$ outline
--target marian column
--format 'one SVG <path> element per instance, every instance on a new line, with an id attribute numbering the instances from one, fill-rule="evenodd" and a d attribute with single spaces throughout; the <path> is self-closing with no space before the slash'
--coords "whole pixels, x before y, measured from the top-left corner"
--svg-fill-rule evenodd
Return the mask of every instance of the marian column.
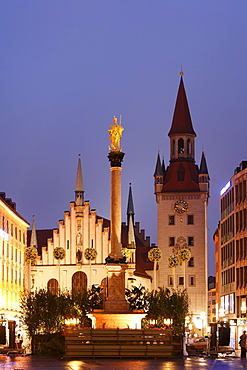
<path id="1" fill-rule="evenodd" d="M 125 298 L 125 271 L 127 267 L 126 263 L 121 251 L 122 247 L 121 240 L 121 170 L 122 170 L 121 166 L 125 153 L 122 152 L 120 141 L 124 128 L 117 123 L 117 118 L 113 117 L 113 123 L 108 131 L 110 135 L 110 144 L 108 158 L 110 162 L 111 180 L 110 208 L 111 212 L 110 217 L 111 222 L 110 226 L 111 236 L 111 251 L 109 255 L 106 259 L 106 266 L 108 278 L 108 295 L 105 304 L 105 309 L 110 311 L 119 312 L 128 310 L 129 306 Z"/>
<path id="2" fill-rule="evenodd" d="M 122 256 L 121 231 L 121 165 L 125 154 L 123 153 L 120 145 L 120 141 L 124 128 L 117 123 L 117 118 L 113 117 L 113 123 L 108 131 L 110 135 L 110 144 L 108 158 L 110 162 L 111 180 L 110 208 L 111 212 L 110 216 L 111 220 L 110 228 L 111 234 L 111 250 L 109 255 L 106 259 L 106 263 L 105 267 L 107 271 L 107 296 L 102 310 L 95 310 L 88 316 L 93 318 L 93 327 L 102 329 L 117 328 L 121 329 L 126 328 L 137 329 L 141 329 L 141 319 L 146 316 L 146 313 L 137 313 L 130 311 L 129 304 L 125 298 L 125 272 L 128 266 L 126 262 L 126 258 Z"/>
<path id="3" fill-rule="evenodd" d="M 108 131 L 110 135 L 110 153 L 107 155 L 111 165 L 110 170 L 111 174 L 110 214 L 111 226 L 110 224 L 111 236 L 111 252 L 109 256 L 111 261 L 118 261 L 123 258 L 121 251 L 122 246 L 121 243 L 121 169 L 122 171 L 121 164 L 124 157 L 125 153 L 123 153 L 120 145 L 120 139 L 122 135 L 123 127 L 117 123 L 117 119 L 115 116 L 113 119 L 113 123 Z"/>

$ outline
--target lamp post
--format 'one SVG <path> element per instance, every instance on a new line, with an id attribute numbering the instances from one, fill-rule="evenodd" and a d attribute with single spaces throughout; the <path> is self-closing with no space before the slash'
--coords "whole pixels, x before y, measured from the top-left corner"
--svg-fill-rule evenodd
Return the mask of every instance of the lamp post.
<path id="1" fill-rule="evenodd" d="M 61 288 L 60 275 L 60 266 L 61 260 L 63 260 L 66 256 L 66 252 L 64 248 L 62 247 L 55 247 L 53 253 L 54 258 L 58 261 L 59 273 L 59 292 L 61 292 Z"/>
<path id="2" fill-rule="evenodd" d="M 91 261 L 95 260 L 97 256 L 98 253 L 97 253 L 96 249 L 92 248 L 94 247 L 89 248 L 91 247 L 87 248 L 86 247 L 84 254 L 85 258 L 89 261 L 90 268 L 89 275 L 89 285 L 88 283 L 89 289 L 91 289 Z"/>
<path id="3" fill-rule="evenodd" d="M 148 253 L 148 259 L 152 262 L 154 262 L 154 291 L 158 290 L 157 289 L 157 262 L 162 258 L 162 254 L 161 250 L 157 247 L 153 248 L 151 248 Z"/>
<path id="4" fill-rule="evenodd" d="M 206 314 L 203 310 L 200 314 L 201 321 L 202 327 L 202 335 L 204 338 L 204 332 L 205 322 Z"/>

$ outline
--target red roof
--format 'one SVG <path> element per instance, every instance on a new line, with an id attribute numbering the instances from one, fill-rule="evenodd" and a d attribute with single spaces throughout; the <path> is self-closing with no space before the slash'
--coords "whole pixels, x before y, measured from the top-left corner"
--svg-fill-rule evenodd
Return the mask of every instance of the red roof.
<path id="1" fill-rule="evenodd" d="M 165 179 L 165 182 L 163 187 L 162 192 L 179 192 L 196 191 L 200 191 L 198 183 L 199 181 L 196 164 L 192 161 L 175 161 L 170 163 Z M 182 164 L 184 171 L 184 181 L 178 181 L 178 172 L 180 168 L 181 164 Z"/>
<path id="2" fill-rule="evenodd" d="M 181 77 L 175 108 L 171 128 L 168 134 L 168 136 L 185 133 L 190 134 L 196 136 L 196 134 L 193 128 L 191 117 L 185 90 L 183 82 L 182 75 Z"/>

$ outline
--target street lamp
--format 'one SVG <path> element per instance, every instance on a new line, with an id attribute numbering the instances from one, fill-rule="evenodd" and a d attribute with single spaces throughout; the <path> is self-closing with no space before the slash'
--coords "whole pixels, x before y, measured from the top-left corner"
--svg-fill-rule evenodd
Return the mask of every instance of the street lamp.
<path id="1" fill-rule="evenodd" d="M 201 321 L 202 325 L 202 335 L 204 338 L 204 332 L 205 322 L 206 314 L 203 310 L 200 314 Z"/>

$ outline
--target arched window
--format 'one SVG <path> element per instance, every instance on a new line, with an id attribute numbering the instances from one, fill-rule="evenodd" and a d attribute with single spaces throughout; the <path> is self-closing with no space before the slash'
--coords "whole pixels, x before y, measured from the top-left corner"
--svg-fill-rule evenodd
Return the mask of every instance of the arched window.
<path id="1" fill-rule="evenodd" d="M 179 154 L 184 153 L 184 141 L 181 137 L 178 141 L 178 152 Z"/>
<path id="2" fill-rule="evenodd" d="M 47 288 L 49 292 L 55 295 L 58 295 L 59 287 L 59 285 L 57 279 L 53 278 L 49 280 L 47 284 Z"/>
<path id="3" fill-rule="evenodd" d="M 175 155 L 175 140 L 173 140 L 172 143 L 172 154 Z"/>
<path id="4" fill-rule="evenodd" d="M 187 154 L 191 155 L 192 153 L 192 144 L 190 139 L 188 139 L 187 142 Z"/>
<path id="5" fill-rule="evenodd" d="M 87 277 L 85 273 L 81 271 L 77 271 L 77 272 L 73 274 L 72 279 L 72 291 L 79 291 L 87 288 Z"/>

